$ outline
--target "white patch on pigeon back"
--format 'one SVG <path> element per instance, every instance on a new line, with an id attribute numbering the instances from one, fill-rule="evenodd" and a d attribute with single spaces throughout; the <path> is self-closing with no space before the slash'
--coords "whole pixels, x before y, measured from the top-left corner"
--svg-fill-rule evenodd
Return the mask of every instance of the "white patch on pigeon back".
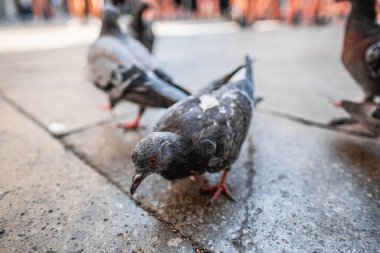
<path id="1" fill-rule="evenodd" d="M 204 112 L 211 108 L 218 106 L 219 103 L 217 99 L 214 97 L 210 95 L 201 95 L 203 96 L 199 97 L 200 101 L 200 106 L 201 108 Z"/>
<path id="2" fill-rule="evenodd" d="M 219 112 L 223 114 L 226 114 L 227 112 L 226 108 L 224 106 L 222 107 L 221 107 Z"/>

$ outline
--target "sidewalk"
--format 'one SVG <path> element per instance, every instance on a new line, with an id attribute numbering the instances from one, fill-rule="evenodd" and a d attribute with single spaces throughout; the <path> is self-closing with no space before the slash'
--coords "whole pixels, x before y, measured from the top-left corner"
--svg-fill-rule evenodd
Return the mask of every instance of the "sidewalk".
<path id="1" fill-rule="evenodd" d="M 211 80 L 225 73 L 242 62 L 245 53 L 249 53 L 256 59 L 255 74 L 258 94 L 266 99 L 256 111 L 248 139 L 243 147 L 241 156 L 231 171 L 228 184 L 238 201 L 232 202 L 223 197 L 213 206 L 205 205 L 210 196 L 198 192 L 205 180 L 200 179 L 196 184 L 183 180 L 171 183 L 158 176 L 152 176 L 143 183 L 133 198 L 128 194 L 133 168 L 130 156 L 135 143 L 150 131 L 163 110 L 150 109 L 141 121 L 146 128 L 138 132 L 124 132 L 116 125 L 135 116 L 138 107 L 129 103 L 117 106 L 117 119 L 98 108 L 107 99 L 85 79 L 87 46 L 93 33 L 84 34 L 86 41 L 48 50 L 36 51 L 32 48 L 2 54 L 0 58 L 0 161 L 0 252 L 290 252 L 380 252 L 380 140 L 327 129 L 324 125 L 333 118 L 345 115 L 328 104 L 328 97 L 354 99 L 361 99 L 362 93 L 341 66 L 339 55 L 342 26 L 292 29 L 278 27 L 272 31 L 230 30 L 230 24 L 218 24 L 214 27 L 225 27 L 225 32 L 208 35 L 202 33 L 183 36 L 160 36 L 155 53 L 163 66 L 191 91 L 195 91 Z M 205 179 L 215 183 L 219 175 L 206 175 Z"/>

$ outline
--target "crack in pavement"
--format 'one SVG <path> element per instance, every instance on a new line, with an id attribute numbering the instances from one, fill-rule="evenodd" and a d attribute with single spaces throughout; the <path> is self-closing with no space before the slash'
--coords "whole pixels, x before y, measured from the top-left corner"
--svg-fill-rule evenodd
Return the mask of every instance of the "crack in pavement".
<path id="1" fill-rule="evenodd" d="M 244 204 L 244 218 L 241 224 L 240 228 L 237 232 L 239 235 L 232 240 L 234 246 L 241 252 L 247 252 L 247 249 L 243 242 L 244 237 L 247 233 L 246 234 L 246 230 L 250 230 L 249 221 L 250 214 L 249 212 L 251 207 L 253 209 L 254 206 L 250 206 L 247 202 L 254 192 L 253 181 L 256 173 L 254 169 L 254 163 L 253 156 L 255 149 L 252 135 L 248 135 L 248 141 L 247 139 L 248 147 L 247 154 L 248 152 L 248 158 L 244 165 L 248 168 L 247 184 L 248 191 L 242 200 Z"/>

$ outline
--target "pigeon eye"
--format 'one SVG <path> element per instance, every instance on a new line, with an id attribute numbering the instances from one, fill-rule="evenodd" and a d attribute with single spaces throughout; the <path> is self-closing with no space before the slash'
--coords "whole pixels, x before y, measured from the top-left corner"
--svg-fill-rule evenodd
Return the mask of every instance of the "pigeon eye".
<path id="1" fill-rule="evenodd" d="M 155 157 L 151 157 L 149 160 L 149 165 L 153 166 L 156 165 L 157 161 L 157 158 Z"/>

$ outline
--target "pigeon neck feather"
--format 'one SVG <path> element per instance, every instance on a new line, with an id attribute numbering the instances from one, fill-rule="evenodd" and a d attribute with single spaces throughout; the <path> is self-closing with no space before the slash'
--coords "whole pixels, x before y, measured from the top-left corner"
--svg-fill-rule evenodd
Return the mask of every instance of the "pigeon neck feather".
<path id="1" fill-rule="evenodd" d="M 120 27 L 119 28 L 118 24 L 113 23 L 103 22 L 101 29 L 100 35 L 106 35 L 117 36 L 122 34 Z"/>

